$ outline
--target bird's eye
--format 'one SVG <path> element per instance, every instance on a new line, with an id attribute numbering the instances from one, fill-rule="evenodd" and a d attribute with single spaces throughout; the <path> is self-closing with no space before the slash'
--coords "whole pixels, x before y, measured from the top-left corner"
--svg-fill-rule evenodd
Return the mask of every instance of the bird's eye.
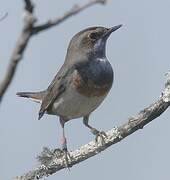
<path id="1" fill-rule="evenodd" d="M 94 32 L 89 35 L 90 39 L 95 40 L 97 39 L 99 35 L 97 34 L 99 33 Z"/>

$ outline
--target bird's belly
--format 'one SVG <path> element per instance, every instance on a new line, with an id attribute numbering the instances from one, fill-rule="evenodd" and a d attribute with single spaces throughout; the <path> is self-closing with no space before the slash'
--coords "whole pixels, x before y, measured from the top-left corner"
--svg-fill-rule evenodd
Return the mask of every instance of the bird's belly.
<path id="1" fill-rule="evenodd" d="M 53 104 L 50 114 L 54 114 L 56 115 L 65 117 L 67 119 L 72 119 L 82 117 L 87 115 L 96 109 L 101 103 L 104 99 L 106 95 L 98 97 L 99 96 L 91 97 L 87 97 L 79 93 L 73 88 L 69 88 L 68 90 L 64 92 L 63 96 L 61 97 L 55 102 Z"/>

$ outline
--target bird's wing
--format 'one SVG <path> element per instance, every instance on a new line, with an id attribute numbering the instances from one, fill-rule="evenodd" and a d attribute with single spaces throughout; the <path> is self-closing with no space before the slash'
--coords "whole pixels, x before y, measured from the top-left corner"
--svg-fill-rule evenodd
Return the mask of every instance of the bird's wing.
<path id="1" fill-rule="evenodd" d="M 45 96 L 42 101 L 41 107 L 39 112 L 39 116 L 38 119 L 42 119 L 41 118 L 48 109 L 59 96 L 65 91 L 67 84 L 69 81 L 69 79 L 72 68 L 68 68 L 68 69 L 62 67 L 54 78 L 50 85 L 49 86 L 47 90 L 47 92 Z"/>

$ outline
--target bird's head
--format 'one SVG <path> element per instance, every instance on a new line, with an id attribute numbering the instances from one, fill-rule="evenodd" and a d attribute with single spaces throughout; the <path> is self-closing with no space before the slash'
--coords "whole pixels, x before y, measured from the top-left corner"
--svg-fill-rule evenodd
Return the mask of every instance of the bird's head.
<path id="1" fill-rule="evenodd" d="M 76 55 L 77 56 L 81 56 L 92 55 L 100 57 L 105 55 L 106 42 L 111 33 L 115 31 L 121 27 L 123 25 L 119 25 L 110 28 L 100 27 L 91 27 L 81 31 L 74 36 L 71 40 L 69 45 L 67 54 L 71 55 L 72 56 Z"/>

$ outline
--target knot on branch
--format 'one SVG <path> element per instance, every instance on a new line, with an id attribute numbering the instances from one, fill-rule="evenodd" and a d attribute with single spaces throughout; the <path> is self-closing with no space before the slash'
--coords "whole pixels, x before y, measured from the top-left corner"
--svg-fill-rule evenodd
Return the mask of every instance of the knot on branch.
<path id="1" fill-rule="evenodd" d="M 36 19 L 34 15 L 28 11 L 24 11 L 23 16 L 23 20 L 25 24 L 26 25 L 30 27 L 30 26 L 34 26 L 33 25 L 36 21 Z"/>
<path id="2" fill-rule="evenodd" d="M 30 29 L 31 29 L 36 21 L 36 17 L 34 15 L 34 5 L 31 0 L 25 0 L 25 7 L 23 15 L 23 20 L 25 24 L 25 28 L 23 29 L 27 29 L 25 30 Z"/>

